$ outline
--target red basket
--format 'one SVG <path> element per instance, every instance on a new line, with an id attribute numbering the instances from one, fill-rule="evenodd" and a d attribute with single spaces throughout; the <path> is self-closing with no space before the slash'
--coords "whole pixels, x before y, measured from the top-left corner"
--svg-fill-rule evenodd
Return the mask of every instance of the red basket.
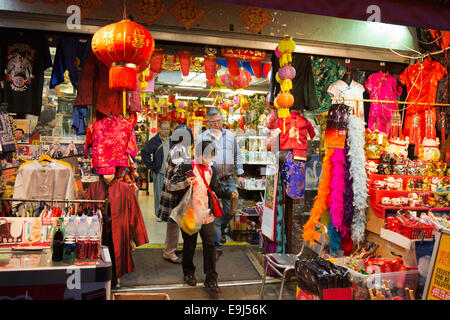
<path id="1" fill-rule="evenodd" d="M 432 233 L 434 228 L 431 226 L 423 225 L 422 227 L 412 226 L 408 226 L 401 223 L 398 219 L 394 218 L 387 218 L 386 221 L 386 227 L 387 229 L 398 233 L 412 240 L 417 239 L 428 238 L 432 238 Z"/>

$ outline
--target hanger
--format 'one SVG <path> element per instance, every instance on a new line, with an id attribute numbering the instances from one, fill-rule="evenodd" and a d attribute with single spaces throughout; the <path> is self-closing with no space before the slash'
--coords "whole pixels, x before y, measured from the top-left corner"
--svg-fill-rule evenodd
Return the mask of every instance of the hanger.
<path id="1" fill-rule="evenodd" d="M 47 162 L 49 163 L 52 162 L 53 159 L 47 154 L 44 154 L 39 157 L 38 162 L 41 164 L 43 164 Z"/>

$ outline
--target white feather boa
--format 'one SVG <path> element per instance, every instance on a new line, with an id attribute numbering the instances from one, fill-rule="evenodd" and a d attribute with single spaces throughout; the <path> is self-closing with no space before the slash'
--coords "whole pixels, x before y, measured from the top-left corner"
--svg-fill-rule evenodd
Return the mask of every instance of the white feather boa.
<path id="1" fill-rule="evenodd" d="M 348 122 L 348 136 L 350 165 L 350 174 L 353 180 L 353 187 L 355 211 L 352 223 L 352 240 L 357 245 L 361 243 L 364 239 L 366 220 L 365 210 L 368 206 L 367 201 L 368 196 L 367 179 L 367 174 L 365 169 L 366 161 L 364 148 L 365 140 L 365 128 L 364 123 L 361 119 L 354 115 L 350 115 Z"/>

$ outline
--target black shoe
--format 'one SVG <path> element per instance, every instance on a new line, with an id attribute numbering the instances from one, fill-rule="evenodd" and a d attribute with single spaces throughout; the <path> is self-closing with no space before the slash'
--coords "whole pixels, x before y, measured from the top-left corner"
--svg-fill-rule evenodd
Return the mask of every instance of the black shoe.
<path id="1" fill-rule="evenodd" d="M 227 240 L 226 241 L 226 237 L 223 233 L 220 241 L 220 243 L 225 244 Z"/>
<path id="2" fill-rule="evenodd" d="M 181 249 L 176 249 L 175 252 L 176 255 L 180 254 L 184 251 Z"/>
<path id="3" fill-rule="evenodd" d="M 197 280 L 194 275 L 185 275 L 184 278 L 184 282 L 190 286 L 196 286 L 197 282 Z"/>
<path id="4" fill-rule="evenodd" d="M 223 251 L 216 251 L 216 262 L 219 260 L 223 253 Z"/>
<path id="5" fill-rule="evenodd" d="M 221 292 L 221 291 L 217 283 L 217 281 L 213 280 L 211 281 L 206 281 L 204 282 L 204 286 L 212 293 L 216 294 Z"/>

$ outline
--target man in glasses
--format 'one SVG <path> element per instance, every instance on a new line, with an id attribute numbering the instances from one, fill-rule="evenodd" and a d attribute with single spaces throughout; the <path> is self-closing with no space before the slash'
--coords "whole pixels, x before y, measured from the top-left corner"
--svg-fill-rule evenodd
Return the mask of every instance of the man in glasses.
<path id="1" fill-rule="evenodd" d="M 234 178 L 234 167 L 238 177 L 238 185 L 243 188 L 245 183 L 243 176 L 244 172 L 242 162 L 241 153 L 234 135 L 231 131 L 223 128 L 223 117 L 221 111 L 217 108 L 213 107 L 208 109 L 206 115 L 207 119 L 208 129 L 198 136 L 196 144 L 206 141 L 211 141 L 215 143 L 216 147 L 216 151 L 213 160 L 213 166 L 217 169 L 219 176 L 219 181 L 225 189 L 228 189 L 231 193 L 237 191 L 236 184 Z M 216 223 L 216 233 L 215 237 L 216 253 L 216 259 L 218 260 L 222 254 L 223 245 L 226 241 L 225 232 L 233 215 L 231 211 L 231 199 L 221 198 L 224 215 L 215 219 Z"/>

